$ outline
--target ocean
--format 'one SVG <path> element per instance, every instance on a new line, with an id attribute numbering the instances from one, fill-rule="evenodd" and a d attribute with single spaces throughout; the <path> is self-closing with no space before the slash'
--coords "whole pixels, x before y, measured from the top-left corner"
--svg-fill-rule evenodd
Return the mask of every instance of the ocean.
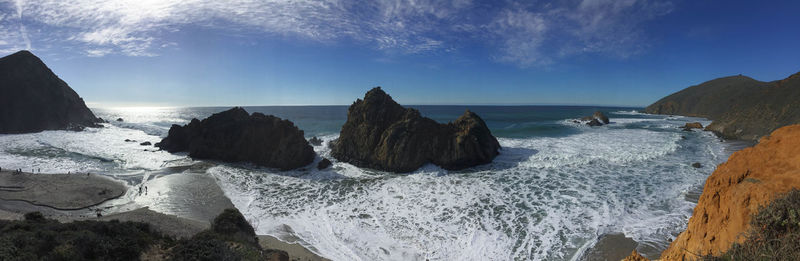
<path id="1" fill-rule="evenodd" d="M 244 108 L 250 112 L 260 112 L 291 120 L 310 138 L 315 135 L 326 142 L 314 148 L 319 156 L 311 166 L 302 169 L 284 172 L 243 163 L 226 163 L 189 159 L 185 153 L 171 154 L 138 143 L 146 141 L 154 143 L 165 137 L 171 124 L 186 124 L 193 118 L 204 118 L 228 107 L 188 108 L 93 108 L 94 114 L 109 121 L 106 127 L 79 132 L 59 131 L 0 136 L 0 167 L 47 173 L 88 172 L 111 176 L 136 186 L 155 177 L 200 171 L 214 178 L 225 194 L 253 225 L 257 232 L 300 243 L 327 258 L 340 260 L 572 260 L 593 246 L 602 235 L 619 232 L 637 241 L 645 252 L 657 253 L 668 245 L 671 238 L 684 229 L 706 177 L 734 151 L 742 147 L 739 143 L 722 141 L 709 132 L 683 132 L 678 127 L 688 122 L 711 123 L 706 119 L 638 113 L 636 108 L 560 106 L 414 106 L 425 116 L 441 122 L 455 120 L 467 107 L 483 118 L 503 148 L 493 163 L 459 171 L 448 171 L 429 164 L 409 174 L 396 174 L 361 168 L 331 159 L 327 142 L 336 139 L 346 118 L 347 106 L 266 106 Z M 571 120 L 592 114 L 596 110 L 602 110 L 612 123 L 598 128 L 575 123 Z M 320 171 L 312 166 L 324 156 L 334 161 L 333 168 Z M 180 205 L 164 209 L 153 209 L 170 214 L 180 214 Z M 702 168 L 691 167 L 694 162 L 701 162 Z M 199 163 L 207 167 L 189 168 Z"/>

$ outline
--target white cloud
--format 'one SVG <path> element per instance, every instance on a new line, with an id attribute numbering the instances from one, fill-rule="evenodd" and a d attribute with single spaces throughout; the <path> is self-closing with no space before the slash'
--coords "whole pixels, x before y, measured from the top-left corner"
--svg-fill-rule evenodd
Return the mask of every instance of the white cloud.
<path id="1" fill-rule="evenodd" d="M 88 55 L 101 56 L 113 53 L 135 56 L 156 56 L 162 48 L 175 48 L 176 39 L 168 39 L 168 34 L 189 25 L 252 35 L 264 34 L 279 37 L 300 37 L 326 43 L 335 43 L 342 40 L 352 40 L 377 49 L 403 53 L 445 52 L 475 42 L 489 49 L 498 61 L 527 66 L 551 63 L 561 57 L 589 52 L 625 57 L 644 49 L 647 45 L 641 25 L 670 11 L 673 5 L 649 0 L 570 0 L 551 3 L 503 1 L 475 2 L 471 0 L 373 0 L 359 1 L 337 0 L 239 0 L 219 1 L 197 0 L 40 0 L 34 1 L 12 0 L 0 0 L 0 33 L 9 33 L 0 40 L 17 45 L 40 41 L 59 41 L 76 46 Z M 45 31 L 44 35 L 33 35 L 29 42 L 25 40 L 28 35 L 25 28 L 29 23 Z M 6 12 L 13 10 L 14 19 Z"/>
<path id="2" fill-rule="evenodd" d="M 113 52 L 111 49 L 92 49 L 86 51 L 88 57 L 102 57 Z"/>

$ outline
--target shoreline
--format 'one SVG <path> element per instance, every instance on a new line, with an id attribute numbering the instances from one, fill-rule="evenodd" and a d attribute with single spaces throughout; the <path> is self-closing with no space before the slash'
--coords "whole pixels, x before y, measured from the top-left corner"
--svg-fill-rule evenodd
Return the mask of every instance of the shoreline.
<path id="1" fill-rule="evenodd" d="M 63 223 L 88 220 L 105 221 L 117 220 L 122 221 L 135 221 L 147 223 L 162 233 L 177 238 L 189 238 L 202 231 L 210 228 L 211 222 L 225 208 L 235 208 L 224 195 L 211 177 L 206 175 L 187 173 L 164 175 L 144 182 L 152 187 L 152 195 L 184 202 L 185 198 L 166 193 L 159 193 L 158 189 L 170 186 L 170 191 L 185 192 L 181 189 L 193 188 L 202 191 L 204 188 L 212 193 L 203 193 L 209 198 L 203 198 L 203 203 L 210 199 L 213 206 L 202 211 L 195 210 L 208 205 L 200 204 L 186 207 L 186 212 L 181 215 L 163 213 L 150 208 L 145 200 L 136 196 L 129 202 L 124 202 L 137 192 L 133 190 L 138 186 L 130 186 L 108 176 L 97 174 L 36 174 L 24 172 L 19 173 L 3 170 L 0 174 L 0 220 L 22 220 L 25 213 L 39 211 L 46 217 L 51 218 Z M 312 261 L 327 260 L 299 244 L 286 242 L 270 235 L 258 235 L 260 245 L 266 249 L 275 249 L 287 252 L 292 260 Z M 172 202 L 152 201 L 155 208 L 163 208 L 162 204 L 172 204 Z M 104 210 L 111 212 L 107 214 L 93 215 Z"/>

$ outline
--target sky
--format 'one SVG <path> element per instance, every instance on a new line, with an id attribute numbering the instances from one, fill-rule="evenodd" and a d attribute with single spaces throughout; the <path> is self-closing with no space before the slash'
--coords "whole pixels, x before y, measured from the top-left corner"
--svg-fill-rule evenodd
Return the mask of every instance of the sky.
<path id="1" fill-rule="evenodd" d="M 778 80 L 800 71 L 800 1 L 632 0 L 566 0 L 562 1 L 384 0 L 235 0 L 225 1 L 185 0 L 0 0 L 0 57 L 23 49 L 32 51 L 84 98 L 90 107 L 163 106 L 349 105 L 373 86 L 381 86 L 401 104 L 645 106 L 668 94 L 719 77 L 742 74 L 764 81 Z"/>

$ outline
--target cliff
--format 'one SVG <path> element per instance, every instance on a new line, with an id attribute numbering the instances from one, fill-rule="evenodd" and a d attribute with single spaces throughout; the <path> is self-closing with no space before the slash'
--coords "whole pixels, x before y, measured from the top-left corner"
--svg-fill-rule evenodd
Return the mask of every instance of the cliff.
<path id="1" fill-rule="evenodd" d="M 248 114 L 243 108 L 236 107 L 229 110 L 214 114 L 203 120 L 193 119 L 189 124 L 184 126 L 174 125 L 170 128 L 168 136 L 154 146 L 171 152 L 188 151 L 190 157 L 219 160 L 229 162 L 248 162 L 267 167 L 278 168 L 282 170 L 289 170 L 310 164 L 314 158 L 314 151 L 304 137 L 304 133 L 291 122 L 274 116 L 258 113 Z"/>
<path id="2" fill-rule="evenodd" d="M 0 134 L 37 132 L 45 130 L 60 130 L 64 129 L 79 130 L 85 127 L 96 127 L 100 120 L 87 108 L 82 98 L 62 80 L 51 71 L 38 57 L 27 51 L 20 51 L 0 59 L 0 104 L 2 108 L 0 112 Z"/>
<path id="3" fill-rule="evenodd" d="M 709 118 L 714 121 L 705 129 L 712 131 L 725 138 L 730 139 L 756 140 L 783 126 L 800 123 L 800 72 L 782 80 L 769 82 L 761 82 L 745 76 L 733 76 L 716 79 L 694 86 L 685 89 L 661 99 L 646 108 L 645 112 L 653 114 L 661 114 L 680 115 Z"/>
<path id="4" fill-rule="evenodd" d="M 733 243 L 741 243 L 750 226 L 751 215 L 758 212 L 759 207 L 767 205 L 777 196 L 787 192 L 794 188 L 800 188 L 800 125 L 791 125 L 776 130 L 769 136 L 762 139 L 756 146 L 736 152 L 724 163 L 719 165 L 706 181 L 702 194 L 685 231 L 680 234 L 662 254 L 662 260 L 690 260 L 697 259 L 699 255 L 719 255 L 729 249 Z"/>
<path id="5" fill-rule="evenodd" d="M 395 172 L 411 172 L 429 162 L 450 170 L 457 170 L 491 162 L 499 153 L 500 145 L 482 119 L 476 114 L 468 110 L 456 120 L 447 124 L 441 124 L 431 119 L 421 116 L 418 110 L 403 107 L 397 103 L 378 86 L 366 93 L 363 100 L 359 99 L 349 107 L 347 120 L 343 126 L 337 141 L 332 144 L 332 156 L 340 161 L 347 162 L 357 166 Z"/>

